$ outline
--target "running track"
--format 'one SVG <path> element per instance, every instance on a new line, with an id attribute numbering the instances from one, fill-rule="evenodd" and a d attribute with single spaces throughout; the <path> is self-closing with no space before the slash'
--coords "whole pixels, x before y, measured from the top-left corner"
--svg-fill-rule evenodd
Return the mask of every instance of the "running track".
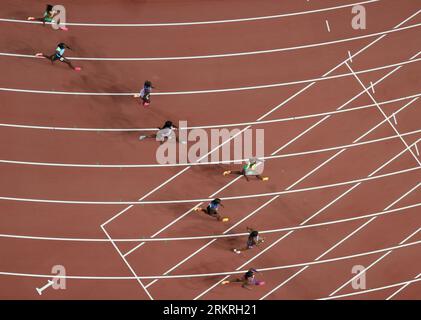
<path id="1" fill-rule="evenodd" d="M 76 1 L 61 1 L 68 11 L 69 32 L 57 32 L 22 20 L 41 12 L 45 3 L 5 0 L 0 7 L 0 161 L 0 243 L 0 298 L 5 299 L 349 299 L 419 299 L 421 295 L 420 214 L 421 185 L 420 78 L 420 38 L 421 8 L 416 1 L 299 0 L 277 1 L 236 1 L 156 1 L 140 4 L 129 1 L 101 1 L 101 7 Z M 138 142 L 139 132 L 124 129 L 153 128 L 167 120 L 188 120 L 188 127 L 233 124 L 238 128 L 265 128 L 265 155 L 276 157 L 265 162 L 265 175 L 271 176 L 267 184 L 220 175 L 233 165 L 221 164 L 170 167 L 144 166 L 156 163 L 154 141 Z M 66 42 L 75 50 L 67 52 L 84 70 L 80 73 L 30 57 L 36 52 L 50 52 L 58 42 Z M 236 286 L 220 286 L 221 280 L 250 267 L 267 270 L 262 275 L 267 285 L 248 291 Z M 228 224 L 218 223 L 191 211 L 199 202 L 217 196 L 234 198 L 225 202 L 224 212 L 232 218 Z M 288 229 L 265 234 L 265 245 L 238 256 L 229 250 L 244 244 L 245 236 L 229 236 L 244 232 L 247 225 L 261 230 Z M 51 278 L 51 266 L 59 264 L 67 267 L 67 290 L 46 289 L 41 297 L 35 291 Z M 131 96 L 147 78 L 158 86 L 151 109 L 144 109 Z M 367 30 L 351 29 L 351 6 L 361 1 L 367 10 Z M 367 289 L 355 291 L 351 285 L 353 265 L 366 266 Z M 276 193 L 265 197 L 241 196 Z M 305 153 L 326 148 L 324 152 Z"/>

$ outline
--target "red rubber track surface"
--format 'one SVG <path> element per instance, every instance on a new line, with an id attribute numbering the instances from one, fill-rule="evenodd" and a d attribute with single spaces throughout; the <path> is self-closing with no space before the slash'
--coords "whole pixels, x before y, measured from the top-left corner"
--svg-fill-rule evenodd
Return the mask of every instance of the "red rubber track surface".
<path id="1" fill-rule="evenodd" d="M 367 290 L 412 280 L 421 272 L 421 255 L 418 245 L 342 260 L 333 259 L 421 240 L 419 206 L 397 214 L 389 214 L 321 227 L 267 234 L 261 247 L 236 255 L 230 249 L 245 245 L 245 237 L 199 240 L 149 242 L 139 246 L 139 242 L 98 242 L 21 239 L 0 236 L 0 299 L 261 299 L 316 299 L 357 292 L 349 283 L 354 265 L 366 266 Z M 247 226 L 265 230 L 344 219 L 416 204 L 421 200 L 421 172 L 415 171 L 330 188 L 284 194 L 271 201 L 269 196 L 225 201 L 221 212 L 231 218 L 225 225 L 190 210 L 198 204 L 104 205 L 45 203 L 0 200 L 0 234 L 52 237 L 108 239 L 101 226 L 111 239 L 148 238 L 161 231 L 157 237 L 184 237 L 218 234 L 244 232 Z M 0 123 L 79 128 L 147 128 L 159 126 L 166 120 L 187 120 L 189 126 L 250 122 L 278 107 L 263 119 L 267 120 L 346 109 L 416 94 L 421 89 L 421 65 L 414 62 L 398 67 L 305 84 L 231 92 L 153 96 L 151 107 L 145 108 L 130 96 L 96 96 L 28 93 L 0 90 Z M 346 149 L 266 161 L 264 175 L 271 177 L 268 182 L 238 180 L 230 184 L 235 177 L 224 177 L 221 173 L 236 166 L 226 165 L 193 166 L 180 174 L 184 167 L 126 168 L 82 168 L 42 166 L 0 163 L 0 197 L 93 201 L 135 201 L 150 193 L 144 200 L 204 199 L 222 188 L 217 197 L 237 196 L 307 188 L 381 175 L 420 166 L 421 159 L 414 146 L 421 136 L 417 133 L 399 138 Z M 303 49 L 233 57 L 155 61 L 73 61 L 84 69 L 76 73 L 63 64 L 22 57 L 0 56 L 0 88 L 79 92 L 137 92 L 145 79 L 152 80 L 160 92 L 226 89 L 320 78 L 341 63 L 329 76 L 338 75 L 408 61 L 421 51 L 420 26 L 383 36 Z M 37 52 L 50 53 L 58 42 L 66 42 L 74 50 L 65 52 L 70 56 L 115 58 L 197 56 L 265 50 L 319 43 L 360 36 L 421 23 L 420 4 L 412 0 L 384 0 L 367 4 L 367 30 L 354 30 L 351 26 L 351 7 L 274 19 L 201 25 L 133 27 L 103 27 L 69 26 L 69 31 L 54 31 L 48 26 L 0 21 L 0 52 L 31 55 Z M 344 145 L 420 130 L 421 104 L 419 100 L 405 101 L 323 117 L 251 126 L 265 131 L 265 154 L 284 154 Z M 104 23 L 160 23 L 235 19 L 313 10 L 355 3 L 350 0 L 286 1 L 250 0 L 202 1 L 157 1 L 63 1 L 69 22 Z M 155 164 L 156 141 L 138 141 L 139 132 L 92 132 L 42 130 L 0 126 L 0 160 L 97 164 Z M 53 265 L 64 265 L 69 276 L 132 277 L 213 273 L 296 264 L 326 259 L 334 261 L 309 266 L 267 271 L 257 276 L 267 283 L 250 291 L 235 285 L 219 286 L 223 276 L 141 280 L 146 289 L 136 280 L 67 279 L 67 290 L 47 289 L 39 296 L 35 289 L 46 285 L 46 278 L 1 274 L 5 272 L 41 275 L 50 274 Z M 0 18 L 25 20 L 27 16 L 38 16 L 44 10 L 42 1 L 3 0 L 0 5 Z M 415 282 L 402 289 L 392 299 L 421 299 L 421 282 Z M 386 299 L 401 287 L 395 287 L 342 298 L 347 299 Z M 347 66 L 343 61 L 365 47 Z M 363 91 L 375 82 L 375 91 Z M 124 254 L 137 247 L 123 259 L 117 250 Z"/>

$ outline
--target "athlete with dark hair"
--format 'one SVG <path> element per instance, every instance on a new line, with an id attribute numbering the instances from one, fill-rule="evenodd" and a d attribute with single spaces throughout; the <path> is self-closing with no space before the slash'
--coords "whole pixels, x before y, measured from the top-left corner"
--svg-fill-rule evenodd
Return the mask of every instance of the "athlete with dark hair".
<path id="1" fill-rule="evenodd" d="M 50 23 L 54 22 L 54 17 L 56 17 L 60 12 L 61 11 L 56 11 L 53 9 L 53 5 L 47 4 L 46 7 L 46 9 L 42 18 L 28 17 L 27 20 L 32 21 L 39 21 L 43 23 L 43 25 L 44 27 L 46 23 Z M 68 31 L 68 28 L 64 26 L 59 26 L 60 29 L 66 31 Z"/>
<path id="2" fill-rule="evenodd" d="M 152 81 L 147 80 L 147 82 L 146 80 L 142 89 L 141 88 L 140 94 L 135 94 L 134 97 L 137 98 L 141 98 L 143 102 L 142 103 L 145 107 L 149 106 L 151 101 L 150 99 L 150 95 L 153 88 L 154 88 L 151 82 Z"/>
<path id="3" fill-rule="evenodd" d="M 157 127 L 158 131 L 156 134 L 148 135 L 141 135 L 138 140 L 143 140 L 149 138 L 153 138 L 160 142 L 161 144 L 167 141 L 175 138 L 176 140 L 177 141 L 183 144 L 188 143 L 185 141 L 181 141 L 176 135 L 174 131 L 178 130 L 178 126 L 174 125 L 172 121 L 166 121 L 163 127 L 159 128 L 158 129 Z"/>
<path id="4" fill-rule="evenodd" d="M 197 207 L 195 210 L 197 212 L 202 212 L 209 215 L 210 216 L 216 218 L 218 221 L 227 222 L 229 221 L 229 218 L 221 216 L 218 211 L 219 207 L 219 206 L 224 207 L 221 202 L 221 199 L 217 198 L 210 202 L 206 208 Z"/>
<path id="5" fill-rule="evenodd" d="M 253 288 L 250 286 L 259 285 L 264 285 L 265 283 L 264 281 L 258 280 L 255 278 L 255 274 L 259 272 L 255 269 L 251 268 L 243 275 L 243 277 L 235 279 L 236 280 L 228 280 L 222 281 L 221 285 L 222 284 L 225 285 L 231 283 L 242 283 L 242 287 L 250 290 Z"/>
<path id="6" fill-rule="evenodd" d="M 82 67 L 76 67 L 67 59 L 64 56 L 65 49 L 73 50 L 69 47 L 69 46 L 63 43 L 59 43 L 56 48 L 55 53 L 49 56 L 42 53 L 37 53 L 36 56 L 39 57 L 47 58 L 48 59 L 53 63 L 57 60 L 58 60 L 65 63 L 71 68 L 76 71 L 80 71 Z"/>
<path id="7" fill-rule="evenodd" d="M 239 254 L 244 251 L 251 249 L 254 247 L 259 245 L 259 244 L 264 242 L 264 240 L 263 238 L 259 238 L 259 232 L 251 228 L 247 227 L 247 232 L 248 230 L 249 234 L 246 245 L 244 248 L 238 249 L 233 249 L 233 252 Z"/>

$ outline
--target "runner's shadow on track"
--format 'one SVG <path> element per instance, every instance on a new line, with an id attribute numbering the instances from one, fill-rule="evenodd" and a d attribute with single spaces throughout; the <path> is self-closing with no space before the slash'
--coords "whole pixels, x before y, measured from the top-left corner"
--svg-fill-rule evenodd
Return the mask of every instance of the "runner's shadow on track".
<path id="1" fill-rule="evenodd" d="M 192 167 L 193 173 L 202 175 L 207 178 L 206 179 L 218 184 L 220 184 L 222 180 L 221 181 L 222 174 L 225 170 L 223 165 L 215 164 L 213 165 L 200 165 Z M 210 159 L 204 159 L 204 160 L 200 162 L 211 162 L 214 160 Z"/>
<path id="2" fill-rule="evenodd" d="M 12 52 L 18 54 L 30 55 L 34 55 L 36 53 L 36 49 L 33 48 L 27 45 L 27 44 L 23 42 L 21 43 L 16 43 L 10 44 L 10 46 L 8 48 L 8 52 Z"/>
<path id="3" fill-rule="evenodd" d="M 28 16 L 34 15 L 32 14 L 34 13 L 29 14 L 25 11 L 17 9 L 15 10 L 11 10 L 13 11 L 9 12 L 7 18 L 10 19 L 26 20 Z"/>
<path id="4" fill-rule="evenodd" d="M 195 265 L 195 266 L 190 268 L 186 268 L 184 272 L 186 274 L 202 274 L 220 272 L 223 268 L 220 261 L 216 261 L 214 262 L 209 262 L 206 264 Z M 221 281 L 221 276 L 211 276 L 207 277 L 200 278 L 202 277 L 192 279 L 193 281 L 186 280 L 183 285 L 187 288 L 192 289 L 203 290 L 203 284 L 205 283 L 207 287 L 214 284 L 217 282 Z"/>

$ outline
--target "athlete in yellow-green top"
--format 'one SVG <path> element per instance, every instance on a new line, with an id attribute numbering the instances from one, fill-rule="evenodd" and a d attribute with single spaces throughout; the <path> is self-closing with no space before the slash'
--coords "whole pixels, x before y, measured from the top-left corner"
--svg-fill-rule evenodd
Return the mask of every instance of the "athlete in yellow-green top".
<path id="1" fill-rule="evenodd" d="M 43 25 L 44 27 L 46 23 L 50 23 L 54 22 L 54 17 L 56 17 L 60 12 L 61 11 L 56 11 L 53 9 L 53 5 L 47 4 L 46 9 L 42 18 L 28 17 L 27 20 L 32 21 L 39 21 L 43 23 Z M 59 26 L 60 29 L 66 31 L 68 31 L 68 28 L 64 26 Z"/>
<path id="2" fill-rule="evenodd" d="M 258 162 L 262 162 L 262 161 L 255 158 L 251 158 L 243 167 L 241 171 L 232 171 L 230 170 L 223 172 L 224 177 L 230 174 L 244 175 L 243 176 L 247 179 L 245 180 L 249 181 L 249 176 L 254 176 L 260 180 L 265 181 L 269 180 L 269 177 L 261 176 L 261 175 L 257 173 L 256 169 L 258 165 Z"/>

